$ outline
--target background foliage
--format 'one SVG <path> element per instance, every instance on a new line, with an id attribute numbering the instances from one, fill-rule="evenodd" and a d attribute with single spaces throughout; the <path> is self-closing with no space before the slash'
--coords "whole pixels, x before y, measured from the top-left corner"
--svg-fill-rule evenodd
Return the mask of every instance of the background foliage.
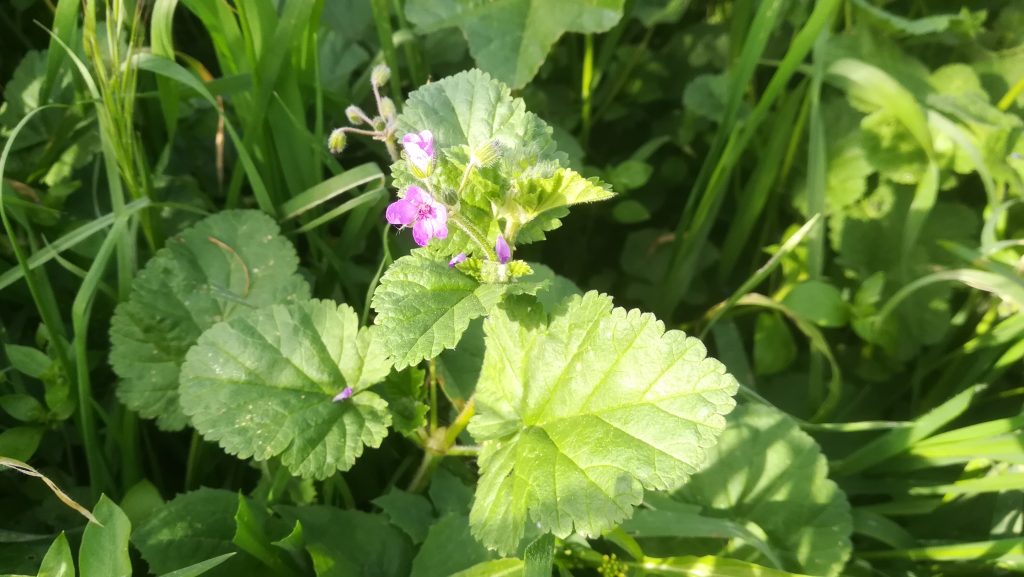
<path id="1" fill-rule="evenodd" d="M 5 233 L 0 239 L 0 572 L 18 575 L 549 575 L 986 575 L 1024 571 L 1024 207 L 1024 6 L 1013 0 L 948 1 L 870 0 L 234 0 L 13 0 L 1 11 L 0 207 Z M 557 295 L 585 295 L 517 312 L 536 327 L 520 335 L 505 312 L 480 319 L 501 295 L 414 252 L 408 234 L 396 235 L 382 218 L 395 186 L 411 179 L 379 143 L 351 137 L 342 157 L 329 154 L 326 137 L 352 104 L 372 109 L 371 69 L 382 62 L 392 69 L 383 91 L 400 110 L 399 133 L 431 123 L 446 142 L 462 133 L 457 114 L 437 121 L 436 110 L 458 109 L 464 89 L 480 91 L 465 143 L 471 151 L 494 136 L 487 121 L 500 113 L 514 118 L 506 132 L 537 137 L 532 155 L 570 167 L 537 198 L 570 182 L 577 193 L 534 208 L 537 213 L 582 201 L 616 197 L 536 220 L 516 252 Z M 700 338 L 738 381 L 738 403 L 702 469 L 677 486 L 702 461 L 689 451 L 665 463 L 664 476 L 601 488 L 607 500 L 583 505 L 572 487 L 530 493 L 504 474 L 541 486 L 562 455 L 533 433 L 609 438 L 607 427 L 581 413 L 565 431 L 507 399 L 498 347 L 483 348 L 484 337 L 510 345 L 549 337 L 546 329 L 568 318 L 609 328 L 580 350 L 685 350 L 694 366 L 719 367 L 674 328 Z M 432 276 L 431 290 L 470 303 L 413 317 L 391 287 L 411 271 Z M 421 463 L 424 431 L 472 413 L 476 401 L 487 417 L 458 436 L 468 451 Z M 620 399 L 636 406 L 680 408 L 675 439 L 698 434 L 685 420 L 699 397 L 728 413 L 712 382 L 699 394 L 669 399 Z M 572 398 L 555 368 L 562 343 L 552 339 L 529 384 Z M 594 461 L 629 460 L 645 446 L 620 440 L 576 447 Z M 432 340 L 378 342 L 375 329 L 418 324 Z M 349 404 L 325 404 L 340 382 L 360 391 Z M 607 513 L 570 534 L 580 507 Z M 408 350 L 392 371 L 377 346 Z M 99 523 L 88 522 L 61 501 L 81 503 Z M 67 492 L 56 498 L 42 478 Z"/>

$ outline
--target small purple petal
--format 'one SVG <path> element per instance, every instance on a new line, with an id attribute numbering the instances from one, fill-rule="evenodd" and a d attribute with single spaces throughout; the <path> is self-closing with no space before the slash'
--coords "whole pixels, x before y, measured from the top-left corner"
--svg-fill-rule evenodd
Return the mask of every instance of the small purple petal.
<path id="1" fill-rule="evenodd" d="M 452 257 L 448 264 L 449 268 L 452 268 L 459 264 L 463 262 L 467 259 L 467 255 L 464 253 L 459 253 Z"/>
<path id="2" fill-rule="evenodd" d="M 332 402 L 340 402 L 348 399 L 352 396 L 354 392 L 352 387 L 347 387 L 344 389 L 333 398 Z"/>
<path id="3" fill-rule="evenodd" d="M 496 240 L 495 251 L 500 264 L 506 264 L 511 258 L 511 250 L 507 242 L 500 233 Z"/>
<path id="4" fill-rule="evenodd" d="M 415 221 L 418 211 L 416 205 L 407 198 L 403 198 L 391 203 L 386 210 L 386 219 L 391 225 L 409 226 Z"/>

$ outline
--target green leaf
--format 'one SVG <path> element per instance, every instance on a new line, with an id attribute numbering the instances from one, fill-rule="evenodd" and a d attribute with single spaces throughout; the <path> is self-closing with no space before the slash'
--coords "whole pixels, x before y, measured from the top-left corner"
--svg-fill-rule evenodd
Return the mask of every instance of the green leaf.
<path id="1" fill-rule="evenodd" d="M 221 565 L 233 557 L 236 553 L 228 553 L 226 554 L 193 564 L 178 570 L 163 575 L 160 577 L 196 577 L 209 574 L 211 570 Z"/>
<path id="2" fill-rule="evenodd" d="M 524 569 L 524 563 L 522 560 L 513 558 L 502 559 L 484 562 L 454 574 L 450 577 L 522 577 Z"/>
<path id="3" fill-rule="evenodd" d="M 79 565 L 81 577 L 132 577 L 132 567 L 129 555 L 129 539 L 131 532 L 131 525 L 127 517 L 114 502 L 103 495 L 93 510 L 94 516 L 102 525 L 91 522 L 86 526 L 79 551 Z"/>
<path id="4" fill-rule="evenodd" d="M 148 564 L 153 573 L 160 574 L 227 554 L 237 553 L 238 549 L 232 542 L 235 531 L 235 515 L 238 505 L 238 495 L 232 491 L 204 488 L 179 495 L 153 514 L 145 523 L 137 528 L 132 537 L 132 541 Z M 239 554 L 208 574 L 215 576 L 224 576 L 248 574 L 262 567 L 247 554 Z"/>
<path id="5" fill-rule="evenodd" d="M 423 496 L 406 492 L 393 487 L 390 492 L 371 501 L 376 505 L 390 518 L 392 524 L 403 530 L 412 540 L 414 544 L 419 544 L 426 538 L 428 529 L 434 521 L 433 508 L 428 500 Z"/>
<path id="6" fill-rule="evenodd" d="M 307 547 L 318 577 L 345 577 L 362 575 L 380 577 L 409 577 L 412 546 L 408 538 L 400 531 L 389 524 L 384 516 L 323 506 L 307 506 L 303 507 L 280 507 L 279 511 L 285 519 L 291 521 L 298 520 L 303 526 Z"/>
<path id="7" fill-rule="evenodd" d="M 522 88 L 535 76 L 550 49 L 565 32 L 594 33 L 606 32 L 618 23 L 622 15 L 624 0 L 571 0 L 553 3 L 542 0 L 508 0 L 500 2 L 453 0 L 410 0 L 405 10 L 410 21 L 426 33 L 457 26 L 461 29 L 467 40 L 471 52 L 479 66 L 514 88 Z"/>
<path id="8" fill-rule="evenodd" d="M 271 519 L 265 507 L 257 503 L 253 503 L 240 493 L 237 497 L 237 509 L 234 516 L 235 530 L 232 542 L 242 550 L 256 558 L 276 576 L 285 577 L 299 577 L 302 573 L 301 569 L 293 564 L 286 551 L 281 548 L 274 546 L 268 533 L 268 527 Z"/>
<path id="9" fill-rule="evenodd" d="M 448 513 L 431 526 L 425 540 L 413 562 L 411 577 L 446 577 L 495 557 L 475 540 L 471 534 L 468 519 L 464 514 Z"/>
<path id="10" fill-rule="evenodd" d="M 524 554 L 525 565 L 524 570 L 524 577 L 550 577 L 552 570 L 555 543 L 553 535 L 546 534 L 539 537 L 526 547 Z"/>
<path id="11" fill-rule="evenodd" d="M 666 332 L 653 315 L 613 308 L 611 298 L 592 291 L 580 297 L 571 297 L 550 318 L 538 307 L 518 303 L 494 313 L 485 323 L 487 350 L 476 396 L 478 413 L 470 424 L 470 433 L 484 445 L 479 461 L 482 473 L 470 517 L 474 535 L 486 545 L 506 553 L 516 550 L 528 523 L 563 538 L 574 532 L 591 537 L 627 518 L 642 499 L 644 489 L 673 489 L 697 471 L 725 425 L 723 415 L 732 410 L 737 384 L 720 363 L 707 357 L 700 341 L 675 330 Z"/>
<path id="12" fill-rule="evenodd" d="M 51 545 L 43 559 L 36 577 L 75 577 L 76 573 L 70 548 L 65 533 L 61 532 Z"/>
<path id="13" fill-rule="evenodd" d="M 846 497 L 828 477 L 827 463 L 815 441 L 800 429 L 795 420 L 781 412 L 761 405 L 743 405 L 729 417 L 729 423 L 718 444 L 710 452 L 707 468 L 696 474 L 675 496 L 679 500 L 700 506 L 713 515 L 724 516 L 766 535 L 766 541 L 778 554 L 785 570 L 832 577 L 840 573 L 851 551 L 852 519 Z M 736 557 L 765 564 L 764 556 L 755 550 L 737 550 Z"/>
<path id="14" fill-rule="evenodd" d="M 391 415 L 394 430 L 406 436 L 413 435 L 415 431 L 426 423 L 425 417 L 429 410 L 428 405 L 421 401 L 425 372 L 415 367 L 409 367 L 404 370 L 391 372 L 382 384 L 375 390 L 388 404 L 388 410 Z"/>
<path id="15" fill-rule="evenodd" d="M 22 461 L 29 461 L 36 452 L 45 430 L 42 426 L 15 426 L 0 432 L 0 456 L 8 457 Z"/>
<path id="16" fill-rule="evenodd" d="M 391 366 L 372 330 L 358 327 L 358 317 L 350 307 L 323 300 L 313 300 L 298 304 L 278 305 L 244 312 L 207 330 L 188 353 L 181 372 L 181 405 L 197 430 L 207 439 L 218 442 L 229 454 L 263 461 L 280 455 L 282 463 L 295 475 L 323 479 L 351 467 L 365 446 L 377 447 L 386 435 L 391 418 L 384 399 L 365 389 L 385 379 Z M 356 393 L 346 401 L 332 402 L 333 397 L 349 386 Z"/>
<path id="17" fill-rule="evenodd" d="M 426 84 L 409 94 L 398 120 L 398 133 L 415 132 L 428 129 L 434 134 L 436 148 L 443 150 L 467 145 L 470 151 L 478 150 L 496 140 L 506 149 L 519 147 L 532 149 L 543 159 L 558 159 L 551 128 L 535 114 L 528 112 L 522 99 L 512 97 L 508 87 L 481 70 L 474 69 L 447 77 L 439 81 Z M 416 10 L 410 2 L 410 13 Z"/>
<path id="18" fill-rule="evenodd" d="M 24 422 L 39 422 L 45 418 L 45 410 L 40 402 L 34 397 L 30 395 L 21 393 L 15 393 L 6 395 L 0 396 L 0 407 L 8 414 L 15 419 Z"/>
<path id="19" fill-rule="evenodd" d="M 487 283 L 483 284 L 440 261 L 433 260 L 422 250 L 396 260 L 384 275 L 373 296 L 372 305 L 377 314 L 375 321 L 385 349 L 394 359 L 397 368 L 413 365 L 424 359 L 434 358 L 444 350 L 455 347 L 472 320 L 485 314 L 499 302 L 506 285 Z"/>
<path id="20" fill-rule="evenodd" d="M 308 298 L 308 284 L 296 272 L 298 260 L 292 244 L 279 235 L 279 228 L 271 218 L 259 211 L 240 210 L 222 212 L 207 218 L 168 241 L 136 276 L 129 300 L 119 305 L 111 322 L 111 364 L 121 380 L 118 384 L 118 397 L 127 406 L 146 418 L 156 418 L 158 426 L 167 430 L 179 430 L 187 423 L 178 401 L 179 370 L 188 350 L 207 328 L 252 308 Z"/>
<path id="21" fill-rule="evenodd" d="M 849 307 L 836 287 L 823 281 L 810 280 L 794 286 L 782 300 L 782 304 L 803 318 L 824 327 L 842 327 L 849 321 Z"/>
<path id="22" fill-rule="evenodd" d="M 558 168 L 552 174 L 543 176 L 529 176 L 516 180 L 513 186 L 519 192 L 507 200 L 505 208 L 513 219 L 525 226 L 516 238 L 517 243 L 533 242 L 544 238 L 543 232 L 552 230 L 560 226 L 560 218 L 568 214 L 567 207 L 577 204 L 595 202 L 612 198 L 614 194 L 607 185 L 595 177 L 587 178 L 568 168 Z"/>
<path id="23" fill-rule="evenodd" d="M 36 348 L 18 345 L 5 345 L 4 350 L 13 368 L 25 375 L 39 379 L 43 376 L 52 364 L 52 360 L 44 353 Z"/>
<path id="24" fill-rule="evenodd" d="M 757 372 L 762 375 L 770 375 L 783 371 L 792 363 L 796 356 L 797 350 L 792 334 L 782 318 L 777 313 L 767 312 L 757 315 L 754 338 L 754 362 Z"/>

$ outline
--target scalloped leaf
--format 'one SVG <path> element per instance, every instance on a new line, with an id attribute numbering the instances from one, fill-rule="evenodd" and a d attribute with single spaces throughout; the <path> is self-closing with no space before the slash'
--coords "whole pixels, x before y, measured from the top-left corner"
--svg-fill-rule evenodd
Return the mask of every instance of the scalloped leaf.
<path id="1" fill-rule="evenodd" d="M 531 149 L 543 159 L 554 159 L 562 157 L 557 151 L 550 127 L 536 115 L 527 111 L 523 99 L 512 97 L 508 87 L 481 70 L 471 69 L 425 85 L 410 93 L 398 120 L 398 133 L 416 132 L 426 129 L 432 130 L 437 149 L 447 149 L 467 145 L 470 150 L 476 150 L 496 139 L 505 149 L 518 148 Z"/>
<path id="2" fill-rule="evenodd" d="M 425 33 L 456 26 L 461 29 L 467 40 L 471 53 L 481 67 L 517 89 L 525 86 L 536 74 L 551 48 L 565 32 L 594 33 L 606 32 L 618 23 L 622 16 L 624 0 L 561 0 L 555 3 L 548 0 L 507 0 L 500 2 L 476 0 L 410 0 L 406 9 L 408 19 Z"/>
<path id="3" fill-rule="evenodd" d="M 609 296 L 593 292 L 569 298 L 549 317 L 538 303 L 522 297 L 493 313 L 484 323 L 487 348 L 476 393 L 477 415 L 470 423 L 470 433 L 484 446 L 479 461 L 482 473 L 470 517 L 474 535 L 488 547 L 512 553 L 523 537 L 528 522 L 563 539 L 574 531 L 591 537 L 625 519 L 642 500 L 644 489 L 674 489 L 697 471 L 725 425 L 724 415 L 732 411 L 737 383 L 720 362 L 707 357 L 701 341 L 675 330 L 669 331 L 651 314 L 614 308 Z"/>
<path id="4" fill-rule="evenodd" d="M 673 496 L 677 500 L 701 506 L 715 517 L 726 517 L 746 526 L 756 525 L 766 537 L 765 542 L 776 551 L 786 570 L 830 577 L 840 574 L 851 552 L 852 519 L 849 505 L 842 491 L 828 477 L 828 466 L 818 444 L 785 413 L 760 405 L 743 405 L 729 416 L 729 424 L 718 443 L 709 453 L 707 466 Z M 747 560 L 762 563 L 767 561 L 758 550 L 740 550 Z"/>
<path id="5" fill-rule="evenodd" d="M 444 263 L 432 259 L 423 251 L 416 251 L 397 260 L 387 270 L 373 296 L 372 305 L 377 314 L 375 323 L 379 328 L 384 349 L 392 356 L 397 368 L 415 364 L 422 360 L 435 357 L 444 350 L 455 347 L 472 320 L 486 314 L 499 303 L 508 285 L 481 283 Z"/>
<path id="6" fill-rule="evenodd" d="M 615 196 L 608 185 L 596 177 L 586 178 L 573 170 L 566 168 L 560 168 L 548 176 L 531 176 L 519 179 L 515 184 L 518 193 L 509 202 L 508 210 L 519 214 L 518 220 L 526 224 L 517 237 L 518 243 L 535 242 L 544 238 L 543 232 L 553 230 L 562 225 L 560 219 L 568 214 L 568 207 L 578 204 L 606 200 Z"/>
<path id="7" fill-rule="evenodd" d="M 274 220 L 262 212 L 253 210 L 233 210 L 219 213 L 203 220 L 168 241 L 136 276 L 129 299 L 118 306 L 111 321 L 111 365 L 119 377 L 117 396 L 124 404 L 144 417 L 157 419 L 158 426 L 165 430 L 180 430 L 188 422 L 178 403 L 179 370 L 187 352 L 203 332 L 218 322 L 253 308 L 309 298 L 309 284 L 296 272 L 299 262 L 294 247 L 282 236 Z"/>
<path id="8" fill-rule="evenodd" d="M 321 299 L 300 303 L 255 309 L 218 324 L 204 333 L 188 354 L 181 373 L 181 405 L 198 432 L 235 456 L 263 461 L 279 455 L 283 464 L 295 475 L 323 479 L 351 467 L 366 446 L 379 447 L 391 421 L 385 400 L 367 388 L 385 379 L 392 365 L 371 330 L 358 327 L 358 317 L 352 308 Z M 356 392 L 346 401 L 332 402 L 333 397 L 348 386 Z"/>

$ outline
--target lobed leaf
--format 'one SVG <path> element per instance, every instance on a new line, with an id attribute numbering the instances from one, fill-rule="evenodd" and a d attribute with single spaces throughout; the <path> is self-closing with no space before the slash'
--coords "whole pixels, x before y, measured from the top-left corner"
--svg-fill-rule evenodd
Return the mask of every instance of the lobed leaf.
<path id="1" fill-rule="evenodd" d="M 596 33 L 609 31 L 621 19 L 624 0 L 563 0 L 555 3 L 542 0 L 504 0 L 499 2 L 478 0 L 411 0 L 406 7 L 409 20 L 425 31 L 434 31 L 456 26 L 463 31 L 475 60 L 481 67 L 516 88 L 525 86 L 536 74 L 552 46 L 566 32 Z"/>
<path id="2" fill-rule="evenodd" d="M 216 325 L 203 334 L 188 354 L 181 373 L 181 404 L 198 432 L 208 439 L 217 442 L 228 452 L 242 458 L 265 460 L 279 456 L 283 464 L 296 475 L 321 479 L 351 467 L 365 446 L 377 447 L 386 435 L 391 419 L 386 402 L 367 388 L 385 379 L 391 364 L 371 330 L 358 327 L 357 313 L 349 307 L 318 299 L 298 304 L 280 305 L 252 310 Z M 333 397 L 349 386 L 356 393 L 343 402 L 332 402 Z"/>
<path id="3" fill-rule="evenodd" d="M 686 503 L 699 505 L 716 516 L 725 516 L 748 527 L 755 527 L 765 534 L 767 544 L 775 550 L 785 570 L 832 577 L 841 572 L 851 552 L 852 519 L 849 505 L 842 491 L 828 477 L 828 466 L 816 441 L 800 429 L 796 421 L 784 413 L 762 405 L 743 405 L 729 416 L 729 424 L 717 445 L 709 451 L 708 465 L 675 494 L 675 498 Z M 759 551 L 753 561 L 763 563 L 773 560 Z"/>
<path id="4" fill-rule="evenodd" d="M 643 489 L 674 489 L 697 471 L 725 425 L 724 415 L 733 409 L 737 383 L 718 361 L 708 358 L 701 342 L 678 331 L 667 331 L 653 315 L 616 308 L 608 296 L 591 291 L 581 297 L 571 297 L 550 317 L 538 306 L 518 302 L 494 313 L 485 323 L 487 349 L 476 395 L 478 413 L 470 424 L 470 433 L 483 444 L 480 463 L 482 473 L 470 517 L 474 535 L 489 547 L 508 553 L 514 551 L 523 537 L 528 522 L 563 539 L 574 531 L 592 537 L 628 517 L 643 497 Z"/>
<path id="5" fill-rule="evenodd" d="M 375 320 L 385 351 L 392 356 L 397 368 L 415 364 L 424 359 L 434 358 L 444 350 L 455 347 L 473 319 L 483 316 L 500 301 L 507 285 L 481 283 L 444 263 L 430 258 L 421 250 L 394 262 L 381 279 L 372 299 L 372 305 L 377 314 Z"/>
<path id="6" fill-rule="evenodd" d="M 252 210 L 233 210 L 219 213 L 203 220 L 167 242 L 136 276 L 129 299 L 118 306 L 111 321 L 111 364 L 120 378 L 116 394 L 123 403 L 144 417 L 157 419 L 157 425 L 166 430 L 180 430 L 188 421 L 178 403 L 179 372 L 186 353 L 204 331 L 219 322 L 256 307 L 305 299 L 309 296 L 308 283 L 296 272 L 298 260 L 294 247 L 281 236 L 277 225 L 267 214 Z"/>

